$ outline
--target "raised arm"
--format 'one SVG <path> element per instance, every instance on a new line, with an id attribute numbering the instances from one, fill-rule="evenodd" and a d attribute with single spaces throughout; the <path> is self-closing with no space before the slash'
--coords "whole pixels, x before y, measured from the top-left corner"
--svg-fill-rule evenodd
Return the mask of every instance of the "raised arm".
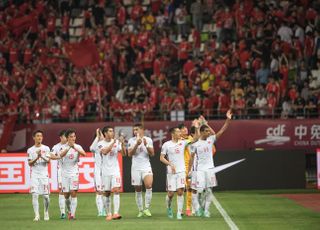
<path id="1" fill-rule="evenodd" d="M 216 139 L 220 138 L 221 135 L 225 132 L 228 127 L 230 123 L 232 118 L 232 114 L 231 110 L 228 110 L 226 115 L 227 117 L 227 118 L 223 126 L 216 134 Z"/>

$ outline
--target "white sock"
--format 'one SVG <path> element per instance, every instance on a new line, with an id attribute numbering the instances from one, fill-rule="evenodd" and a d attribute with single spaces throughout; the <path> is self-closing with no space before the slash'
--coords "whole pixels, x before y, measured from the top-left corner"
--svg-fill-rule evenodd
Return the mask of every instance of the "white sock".
<path id="1" fill-rule="evenodd" d="M 59 206 L 61 214 L 65 214 L 65 199 L 64 195 L 60 194 L 59 195 Z"/>
<path id="2" fill-rule="evenodd" d="M 179 196 L 178 194 L 177 199 L 177 213 L 180 214 L 182 213 L 184 201 L 184 196 L 183 195 Z"/>
<path id="3" fill-rule="evenodd" d="M 120 194 L 118 193 L 119 194 L 114 194 L 113 197 L 114 210 L 114 214 L 118 214 L 119 213 L 120 201 Z"/>
<path id="4" fill-rule="evenodd" d="M 108 215 L 112 214 L 111 205 L 111 196 L 106 196 L 105 199 L 106 197 L 105 202 L 106 214 Z"/>
<path id="5" fill-rule="evenodd" d="M 135 192 L 135 197 L 137 206 L 139 211 L 142 211 L 143 209 L 143 201 L 142 192 Z"/>
<path id="6" fill-rule="evenodd" d="M 146 209 L 149 209 L 151 203 L 152 195 L 152 188 L 148 189 L 146 189 L 145 198 L 145 205 Z"/>
<path id="7" fill-rule="evenodd" d="M 210 207 L 212 200 L 212 193 L 211 189 L 208 189 L 206 193 L 205 202 L 205 212 L 209 212 Z"/>
<path id="8" fill-rule="evenodd" d="M 74 218 L 75 216 L 75 214 L 77 206 L 77 197 L 72 197 L 71 200 L 71 214 Z"/>
<path id="9" fill-rule="evenodd" d="M 199 203 L 201 208 L 204 209 L 205 207 L 206 193 L 206 191 L 202 191 L 204 192 L 198 193 L 199 195 Z"/>
<path id="10" fill-rule="evenodd" d="M 67 210 L 69 213 L 71 210 L 71 204 L 70 197 L 66 199 L 65 198 L 65 202 Z"/>
<path id="11" fill-rule="evenodd" d="M 39 203 L 38 199 L 39 195 L 38 194 L 34 194 L 33 192 L 32 197 L 32 202 L 33 208 L 35 215 L 36 216 L 40 216 L 39 213 Z"/>
<path id="12" fill-rule="evenodd" d="M 102 210 L 106 210 L 106 196 L 102 195 Z"/>
<path id="13" fill-rule="evenodd" d="M 102 200 L 102 195 L 98 194 L 96 194 L 96 204 L 98 212 L 100 215 L 102 212 L 103 205 Z"/>
<path id="14" fill-rule="evenodd" d="M 166 200 L 167 208 L 171 208 L 172 198 L 170 198 L 167 194 L 166 196 Z"/>
<path id="15" fill-rule="evenodd" d="M 43 195 L 44 205 L 44 211 L 45 213 L 48 212 L 50 201 L 49 195 Z"/>
<path id="16" fill-rule="evenodd" d="M 199 204 L 198 194 L 197 193 L 193 194 L 195 193 L 192 193 L 192 209 L 196 211 L 198 210 L 200 205 Z"/>

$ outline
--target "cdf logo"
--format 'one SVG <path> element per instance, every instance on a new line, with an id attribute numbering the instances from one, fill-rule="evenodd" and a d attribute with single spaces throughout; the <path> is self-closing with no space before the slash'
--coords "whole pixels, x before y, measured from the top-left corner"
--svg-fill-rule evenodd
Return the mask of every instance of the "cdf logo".
<path id="1" fill-rule="evenodd" d="M 272 146 L 282 145 L 290 141 L 290 136 L 284 136 L 285 132 L 286 125 L 284 124 L 280 124 L 275 127 L 268 127 L 266 130 L 266 138 L 265 138 L 253 141 L 256 145 L 263 144 L 274 145 Z"/>

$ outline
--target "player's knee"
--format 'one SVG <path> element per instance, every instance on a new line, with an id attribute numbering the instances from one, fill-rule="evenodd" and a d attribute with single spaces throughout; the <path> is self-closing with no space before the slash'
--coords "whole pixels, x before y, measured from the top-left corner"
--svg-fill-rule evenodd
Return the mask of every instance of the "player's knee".
<path id="1" fill-rule="evenodd" d="M 141 192 L 142 190 L 142 186 L 135 186 L 135 191 L 137 192 Z"/>
<path id="2" fill-rule="evenodd" d="M 184 190 L 181 189 L 177 190 L 177 194 L 178 196 L 182 196 L 183 195 L 183 191 Z"/>
<path id="3" fill-rule="evenodd" d="M 168 197 L 172 198 L 174 196 L 174 192 L 170 191 L 168 193 Z"/>
<path id="4" fill-rule="evenodd" d="M 108 197 L 112 194 L 110 193 L 112 192 L 108 191 L 104 193 L 106 197 Z"/>

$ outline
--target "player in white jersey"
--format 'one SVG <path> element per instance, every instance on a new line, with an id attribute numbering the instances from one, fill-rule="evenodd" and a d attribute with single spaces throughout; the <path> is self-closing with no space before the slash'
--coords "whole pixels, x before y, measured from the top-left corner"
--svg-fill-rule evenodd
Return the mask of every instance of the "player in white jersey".
<path id="1" fill-rule="evenodd" d="M 167 165 L 167 190 L 168 192 L 166 197 L 167 207 L 167 213 L 169 218 L 173 218 L 173 214 L 171 206 L 173 195 L 174 197 L 174 192 L 177 192 L 177 218 L 178 220 L 182 219 L 182 212 L 184 200 L 184 189 L 186 184 L 185 177 L 186 170 L 184 158 L 184 152 L 187 147 L 188 149 L 188 142 L 181 139 L 181 133 L 180 128 L 176 127 L 170 129 L 170 131 L 172 138 L 171 140 L 164 143 L 161 150 L 160 161 L 166 165 Z"/>
<path id="2" fill-rule="evenodd" d="M 32 202 L 35 215 L 34 221 L 39 221 L 40 219 L 39 208 L 39 204 L 38 199 L 39 195 L 43 195 L 44 205 L 44 220 L 47 221 L 49 220 L 49 212 L 48 212 L 50 200 L 49 198 L 50 190 L 49 185 L 48 164 L 50 161 L 50 150 L 48 146 L 42 144 L 43 138 L 43 132 L 40 130 L 36 130 L 33 134 L 33 139 L 35 144 L 27 150 L 28 158 L 28 163 L 31 169 L 31 183 L 30 192 L 32 195 Z"/>
<path id="3" fill-rule="evenodd" d="M 98 142 L 102 140 L 103 139 L 103 135 L 99 128 L 96 131 L 94 140 L 91 145 L 90 147 L 90 151 L 94 154 L 94 165 L 95 163 L 94 170 L 94 181 L 96 192 L 96 204 L 98 212 L 98 216 L 106 216 L 106 214 L 104 206 L 105 202 L 104 200 L 105 196 L 103 196 L 102 185 L 102 157 L 98 147 Z"/>
<path id="4" fill-rule="evenodd" d="M 77 204 L 77 194 L 79 183 L 79 171 L 78 164 L 80 155 L 82 156 L 86 156 L 85 152 L 81 146 L 75 143 L 76 139 L 76 134 L 74 130 L 68 129 L 65 134 L 67 139 L 67 143 L 61 147 L 62 149 L 59 154 L 62 159 L 62 190 L 65 196 L 66 201 L 66 205 L 68 212 L 68 219 L 75 219 L 75 215 Z M 71 201 L 69 200 L 71 195 Z"/>
<path id="5" fill-rule="evenodd" d="M 51 155 L 51 159 L 53 159 L 58 160 L 57 167 L 57 177 L 58 181 L 59 197 L 59 201 L 60 217 L 61 219 L 65 219 L 66 218 L 65 209 L 65 199 L 64 194 L 62 190 L 62 178 L 61 171 L 62 173 L 61 165 L 62 167 L 62 162 L 61 158 L 59 154 L 62 149 L 62 146 L 66 144 L 67 140 L 65 136 L 65 134 L 66 130 L 61 130 L 59 134 L 60 142 L 53 146 L 51 152 L 54 155 Z"/>
<path id="6" fill-rule="evenodd" d="M 227 118 L 223 126 L 216 134 L 213 130 L 209 125 L 205 124 L 200 127 L 200 138 L 196 143 L 192 144 L 190 148 L 191 152 L 191 157 L 189 171 L 189 175 L 192 175 L 191 185 L 193 193 L 192 196 L 193 206 L 196 210 L 196 215 L 199 216 L 210 217 L 210 213 L 209 211 L 212 200 L 212 188 L 217 186 L 217 182 L 216 177 L 214 170 L 213 152 L 212 149 L 217 139 L 219 139 L 229 126 L 232 116 L 230 109 L 226 114 Z M 203 196 L 204 204 L 204 214 L 199 202 L 199 196 Z"/>
<path id="7" fill-rule="evenodd" d="M 121 215 L 119 214 L 120 202 L 121 177 L 120 168 L 118 161 L 118 155 L 120 151 L 123 156 L 127 155 L 125 147 L 124 138 L 122 137 L 118 140 L 114 138 L 114 128 L 107 126 L 102 129 L 102 132 L 105 138 L 102 141 L 98 142 L 98 147 L 102 156 L 102 190 L 104 191 L 106 198 L 106 211 L 107 215 L 106 219 L 107 221 L 121 219 Z M 113 200 L 114 212 L 112 216 L 111 203 L 111 193 L 113 193 Z"/>
<path id="8" fill-rule="evenodd" d="M 154 156 L 153 142 L 151 138 L 144 136 L 144 127 L 140 124 L 135 124 L 133 128 L 134 133 L 134 137 L 130 138 L 128 142 L 128 156 L 132 157 L 131 178 L 131 182 L 135 189 L 136 202 L 139 210 L 138 217 L 142 217 L 144 215 L 151 217 L 152 215 L 149 209 L 150 207 L 152 196 L 152 191 L 153 175 L 151 166 L 149 156 Z M 142 187 L 142 182 L 146 188 L 145 199 L 145 209 L 143 208 Z"/>

